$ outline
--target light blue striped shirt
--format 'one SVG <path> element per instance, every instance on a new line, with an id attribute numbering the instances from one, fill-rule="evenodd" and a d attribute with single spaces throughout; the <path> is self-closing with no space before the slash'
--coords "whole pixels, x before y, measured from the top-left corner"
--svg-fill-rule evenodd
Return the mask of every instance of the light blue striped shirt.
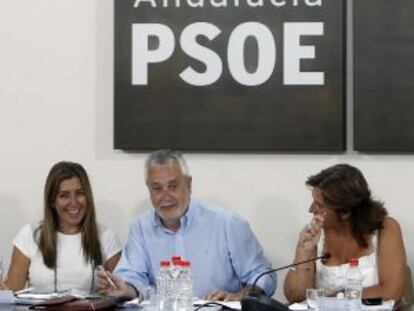
<path id="1" fill-rule="evenodd" d="M 194 295 L 200 298 L 215 290 L 222 290 L 234 293 L 247 284 L 252 284 L 257 276 L 264 271 L 271 269 L 271 264 L 265 257 L 259 243 L 246 220 L 232 212 L 192 199 L 188 211 L 180 218 L 181 226 L 177 232 L 173 232 L 163 227 L 159 217 L 153 208 L 143 213 L 131 226 L 127 243 L 123 250 L 121 259 L 116 268 L 115 273 L 133 286 L 141 293 L 145 294 L 147 285 L 154 285 L 156 276 L 159 270 L 161 260 L 168 260 L 174 255 L 178 255 L 191 262 L 191 267 L 194 278 Z M 275 273 L 262 277 L 257 284 L 270 297 L 275 292 L 277 281 Z"/>

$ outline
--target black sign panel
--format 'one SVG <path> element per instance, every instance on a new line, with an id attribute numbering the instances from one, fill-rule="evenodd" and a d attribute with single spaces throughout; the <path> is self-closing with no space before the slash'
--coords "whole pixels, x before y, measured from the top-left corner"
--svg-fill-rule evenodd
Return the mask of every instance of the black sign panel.
<path id="1" fill-rule="evenodd" d="M 344 71 L 344 0 L 133 0 L 115 0 L 115 116 L 114 145 L 116 149 L 143 150 L 169 147 L 183 150 L 202 151 L 341 151 L 345 148 L 344 129 L 344 102 L 345 98 Z"/>
<path id="2" fill-rule="evenodd" d="M 354 69 L 354 122 L 355 126 L 354 133 L 355 149 L 368 152 L 395 152 L 414 151 L 414 1 L 408 0 L 366 0 L 354 2 L 354 40 L 354 52 L 355 56 Z"/>

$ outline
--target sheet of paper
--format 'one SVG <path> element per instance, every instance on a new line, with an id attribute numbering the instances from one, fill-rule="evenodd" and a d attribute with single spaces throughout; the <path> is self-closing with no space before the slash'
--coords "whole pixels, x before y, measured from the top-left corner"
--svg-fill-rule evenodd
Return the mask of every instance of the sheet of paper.
<path id="1" fill-rule="evenodd" d="M 15 296 L 15 304 L 24 305 L 30 305 L 36 303 L 41 302 L 45 300 L 58 297 L 61 294 L 55 293 L 36 294 L 34 293 L 24 293 Z"/>
<path id="2" fill-rule="evenodd" d="M 394 305 L 394 301 L 392 300 L 387 300 L 389 301 L 384 301 L 382 305 L 372 306 L 362 305 L 362 311 L 372 311 L 379 310 L 383 311 L 388 310 L 392 310 Z M 303 302 L 299 303 L 295 303 L 290 305 L 289 308 L 290 310 L 294 310 L 301 311 L 307 310 L 307 306 L 306 302 Z"/>
<path id="3" fill-rule="evenodd" d="M 394 305 L 394 300 L 383 301 L 382 305 L 374 306 L 372 306 L 362 305 L 362 309 L 363 311 L 382 310 L 380 311 L 387 310 L 392 310 Z"/>
<path id="4" fill-rule="evenodd" d="M 302 302 L 300 303 L 294 303 L 290 305 L 289 304 L 289 309 L 292 310 L 307 310 L 307 304 Z"/>
<path id="5" fill-rule="evenodd" d="M 195 308 L 196 307 L 204 304 L 213 302 L 221 304 L 233 309 L 240 310 L 241 310 L 241 306 L 240 301 L 229 302 L 217 301 L 211 301 L 207 300 L 195 299 L 193 304 Z M 140 302 L 138 298 L 135 298 L 135 299 L 124 302 L 118 305 L 121 307 L 143 307 L 147 306 L 150 302 L 148 301 L 144 301 Z"/>
<path id="6" fill-rule="evenodd" d="M 139 308 L 143 307 L 142 302 L 141 304 L 139 298 L 136 298 L 134 299 L 120 303 L 118 305 L 119 307 L 130 308 Z"/>
<path id="7" fill-rule="evenodd" d="M 43 300 L 47 299 L 54 298 L 58 297 L 60 295 L 57 293 L 45 293 L 41 294 L 33 293 L 23 293 L 25 294 L 20 294 L 15 297 L 23 299 Z"/>

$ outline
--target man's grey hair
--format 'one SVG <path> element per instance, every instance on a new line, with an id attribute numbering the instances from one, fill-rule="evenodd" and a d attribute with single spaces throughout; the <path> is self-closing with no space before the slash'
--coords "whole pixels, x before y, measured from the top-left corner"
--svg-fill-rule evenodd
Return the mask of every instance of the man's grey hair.
<path id="1" fill-rule="evenodd" d="M 161 149 L 150 153 L 147 158 L 145 162 L 145 180 L 148 181 L 148 174 L 150 166 L 156 164 L 165 164 L 168 160 L 173 159 L 177 162 L 184 176 L 190 176 L 189 169 L 185 159 L 180 151 L 167 149 Z"/>

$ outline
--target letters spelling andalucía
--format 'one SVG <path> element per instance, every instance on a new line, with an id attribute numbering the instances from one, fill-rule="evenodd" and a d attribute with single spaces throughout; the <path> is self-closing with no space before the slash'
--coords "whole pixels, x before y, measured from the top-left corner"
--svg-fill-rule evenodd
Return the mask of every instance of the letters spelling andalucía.
<path id="1" fill-rule="evenodd" d="M 176 7 L 186 6 L 196 8 L 202 8 L 206 6 L 214 7 L 218 8 L 229 7 L 238 7 L 242 4 L 251 7 L 263 7 L 265 6 L 282 7 L 289 5 L 296 7 L 297 6 L 322 6 L 322 0 L 157 0 L 134 0 L 134 8 L 137 8 L 141 5 L 145 4 L 149 5 L 154 8 L 161 7 Z"/>

